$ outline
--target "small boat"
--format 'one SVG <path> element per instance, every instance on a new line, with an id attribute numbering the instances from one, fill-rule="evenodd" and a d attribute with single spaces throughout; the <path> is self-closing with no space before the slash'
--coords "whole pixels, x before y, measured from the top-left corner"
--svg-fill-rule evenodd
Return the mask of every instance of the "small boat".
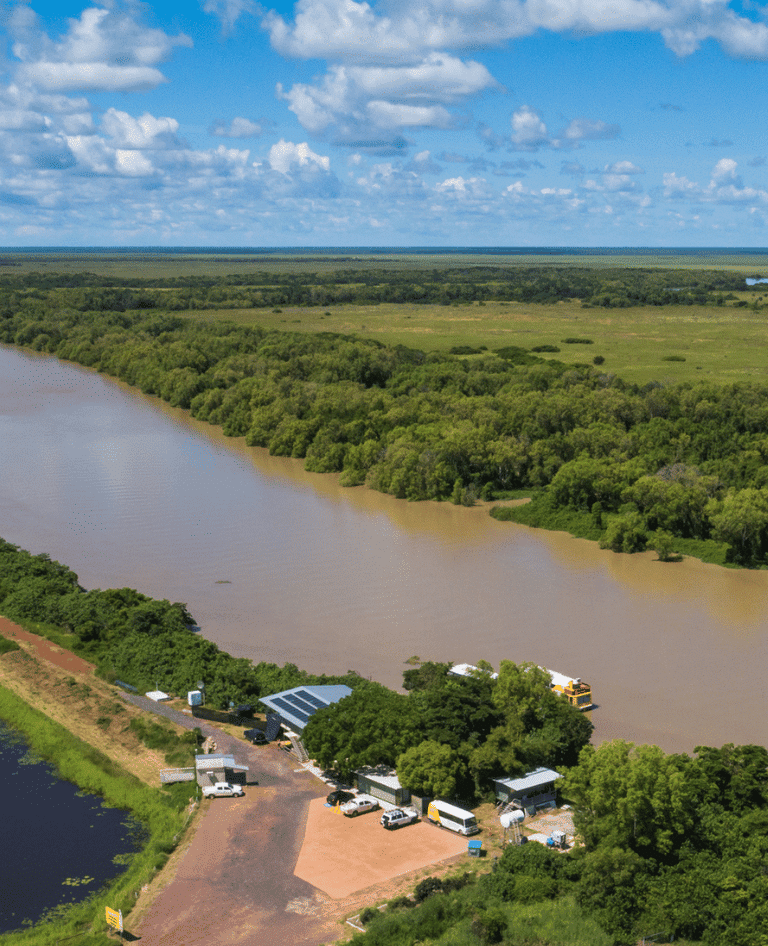
<path id="1" fill-rule="evenodd" d="M 580 710 L 587 710 L 593 707 L 591 686 L 578 678 L 573 678 L 547 668 L 542 667 L 550 676 L 552 681 L 551 686 L 552 690 L 563 696 L 574 706 Z"/>

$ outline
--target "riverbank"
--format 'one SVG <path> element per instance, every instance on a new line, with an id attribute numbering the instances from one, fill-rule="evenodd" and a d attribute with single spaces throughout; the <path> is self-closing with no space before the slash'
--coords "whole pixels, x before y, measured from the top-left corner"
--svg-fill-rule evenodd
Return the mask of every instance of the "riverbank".
<path id="1" fill-rule="evenodd" d="M 768 576 L 764 572 L 718 568 L 687 558 L 676 564 L 659 563 L 656 554 L 618 555 L 568 535 L 493 521 L 485 508 L 434 502 L 411 503 L 365 487 L 341 488 L 337 475 L 306 472 L 302 460 L 276 457 L 135 389 L 47 357 L 2 349 L 2 377 L 12 379 L 2 397 L 6 440 L 2 503 L 7 541 L 68 564 L 86 589 L 133 588 L 157 599 L 185 602 L 205 638 L 234 656 L 342 675 L 349 668 L 398 690 L 408 658 L 463 661 L 530 660 L 588 680 L 601 707 L 595 717 L 597 742 L 617 736 L 688 753 L 697 745 L 761 742 L 759 691 L 743 691 L 739 671 L 765 643 L 768 632 Z M 702 706 L 694 692 L 738 692 L 739 700 Z M 154 669 L 145 687 L 155 688 Z"/>
<path id="2" fill-rule="evenodd" d="M 59 939 L 77 936 L 79 946 L 102 946 L 111 942 L 104 921 L 104 906 L 122 910 L 124 917 L 130 913 L 142 888 L 156 876 L 195 821 L 196 807 L 188 807 L 180 792 L 160 792 L 158 770 L 164 764 L 161 755 L 146 748 L 130 726 L 130 721 L 145 714 L 121 700 L 117 691 L 93 675 L 92 666 L 2 618 L 2 635 L 19 643 L 20 649 L 0 655 L 0 717 L 22 734 L 35 753 L 53 764 L 62 778 L 72 782 L 86 792 L 100 795 L 108 806 L 129 810 L 143 825 L 147 836 L 125 870 L 111 885 L 56 916 L 54 920 L 0 937 L 0 941 L 27 946 L 45 946 Z"/>

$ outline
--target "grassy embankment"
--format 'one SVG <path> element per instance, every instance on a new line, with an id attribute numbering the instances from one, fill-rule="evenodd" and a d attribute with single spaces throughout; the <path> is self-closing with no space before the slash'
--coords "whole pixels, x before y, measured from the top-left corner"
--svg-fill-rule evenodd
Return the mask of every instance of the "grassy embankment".
<path id="1" fill-rule="evenodd" d="M 190 823 L 195 809 L 189 806 L 190 786 L 184 783 L 161 790 L 157 770 L 169 764 L 167 751 L 173 764 L 191 764 L 192 745 L 170 724 L 159 725 L 144 712 L 121 700 L 115 688 L 92 676 L 75 676 L 53 664 L 37 658 L 29 644 L 9 648 L 0 637 L 0 718 L 22 733 L 34 752 L 54 765 L 61 776 L 86 791 L 102 796 L 107 805 L 130 811 L 143 825 L 147 835 L 140 850 L 128 857 L 126 870 L 109 885 L 78 905 L 56 908 L 39 925 L 0 937 L 0 941 L 22 946 L 48 946 L 73 936 L 81 946 L 99 946 L 114 941 L 106 934 L 105 906 L 123 910 L 124 919 L 136 903 L 139 892 L 164 865 Z"/>

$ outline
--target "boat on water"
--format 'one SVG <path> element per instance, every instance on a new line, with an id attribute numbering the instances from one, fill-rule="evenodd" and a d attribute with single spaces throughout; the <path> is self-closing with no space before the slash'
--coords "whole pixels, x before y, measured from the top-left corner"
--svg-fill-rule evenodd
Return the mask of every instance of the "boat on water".
<path id="1" fill-rule="evenodd" d="M 566 698 L 570 704 L 581 710 L 588 710 L 594 707 L 592 696 L 591 686 L 580 679 L 568 676 L 544 667 L 539 667 L 551 677 L 551 689 Z M 476 677 L 483 674 L 487 674 L 494 680 L 498 678 L 497 673 L 466 663 L 452 665 L 448 671 L 449 675 L 464 677 Z"/>
<path id="2" fill-rule="evenodd" d="M 563 696 L 574 706 L 580 710 L 590 710 L 593 706 L 591 686 L 580 679 L 567 676 L 555 671 L 543 667 L 540 668 L 550 675 L 552 681 L 551 686 L 552 690 Z"/>

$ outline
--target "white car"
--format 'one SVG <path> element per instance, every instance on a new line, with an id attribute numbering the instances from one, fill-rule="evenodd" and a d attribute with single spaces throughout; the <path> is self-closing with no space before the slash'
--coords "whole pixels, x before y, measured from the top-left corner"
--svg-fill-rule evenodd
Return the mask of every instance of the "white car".
<path id="1" fill-rule="evenodd" d="M 341 805 L 341 812 L 348 817 L 353 817 L 359 814 L 374 810 L 378 808 L 378 802 L 373 799 L 362 797 L 358 797 Z"/>
<path id="2" fill-rule="evenodd" d="M 382 814 L 380 821 L 384 828 L 388 830 L 393 830 L 405 825 L 413 823 L 419 820 L 419 814 L 415 809 L 409 808 L 404 809 L 396 808 Z"/>
<path id="3" fill-rule="evenodd" d="M 221 782 L 202 787 L 202 793 L 204 797 L 221 797 L 244 796 L 244 789 L 239 785 L 235 785 L 225 782 Z"/>

